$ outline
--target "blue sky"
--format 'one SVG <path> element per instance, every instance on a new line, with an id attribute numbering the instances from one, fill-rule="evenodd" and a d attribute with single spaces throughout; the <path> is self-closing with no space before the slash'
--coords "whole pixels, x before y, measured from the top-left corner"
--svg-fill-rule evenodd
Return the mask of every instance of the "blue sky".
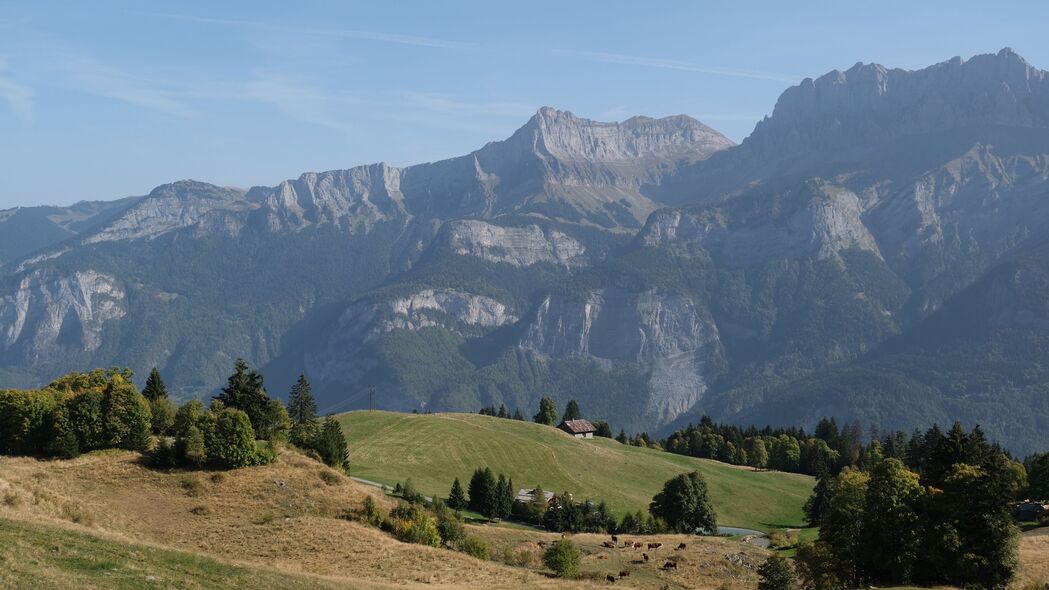
<path id="1" fill-rule="evenodd" d="M 234 186 L 271 185 L 304 172 L 382 161 L 400 166 L 458 155 L 509 135 L 545 104 L 598 120 L 621 120 L 633 115 L 690 114 L 739 142 L 772 109 L 779 94 L 792 83 L 862 61 L 909 69 L 1011 46 L 1038 67 L 1049 67 L 1049 2 L 1014 2 L 1006 9 L 989 2 L 542 2 L 238 2 L 0 1 L 0 206 L 59 204 L 143 194 L 160 183 L 187 178 Z"/>

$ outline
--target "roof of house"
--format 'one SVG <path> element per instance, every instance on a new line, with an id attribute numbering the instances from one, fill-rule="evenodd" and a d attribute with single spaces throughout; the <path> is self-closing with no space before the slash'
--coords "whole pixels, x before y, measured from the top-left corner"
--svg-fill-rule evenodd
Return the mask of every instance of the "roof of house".
<path id="1" fill-rule="evenodd" d="M 521 489 L 517 494 L 515 500 L 524 503 L 529 503 L 533 501 L 535 496 L 535 489 Z M 554 492 L 543 491 L 544 499 L 548 502 L 554 498 Z"/>
<path id="2" fill-rule="evenodd" d="M 595 432 L 596 430 L 592 423 L 584 419 L 579 419 L 575 420 L 567 420 L 562 422 L 558 427 L 572 434 L 582 434 Z"/>

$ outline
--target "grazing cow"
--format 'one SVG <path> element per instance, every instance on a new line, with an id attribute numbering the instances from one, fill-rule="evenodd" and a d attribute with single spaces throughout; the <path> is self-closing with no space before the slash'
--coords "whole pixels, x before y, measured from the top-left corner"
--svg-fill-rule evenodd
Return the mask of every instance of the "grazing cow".
<path id="1" fill-rule="evenodd" d="M 538 541 L 538 546 L 542 548 L 542 547 L 546 547 L 547 543 L 544 541 Z"/>
<path id="2" fill-rule="evenodd" d="M 621 579 L 630 575 L 630 572 L 625 570 L 619 572 L 619 578 Z"/>
<path id="3" fill-rule="evenodd" d="M 601 543 L 604 547 L 612 549 L 616 548 L 616 546 L 614 543 L 606 541 L 606 542 Z"/>
<path id="4" fill-rule="evenodd" d="M 636 549 L 641 549 L 643 546 L 644 545 L 640 542 L 634 542 L 633 544 L 633 548 Z"/>
<path id="5" fill-rule="evenodd" d="M 611 535 L 611 539 L 612 543 L 617 544 L 618 542 L 618 537 L 615 535 Z"/>
<path id="6" fill-rule="evenodd" d="M 611 575 L 607 575 L 606 578 L 606 580 L 610 583 L 614 584 L 616 581 L 616 580 L 615 576 Z"/>
<path id="7" fill-rule="evenodd" d="M 657 549 L 661 547 L 663 543 L 648 543 L 647 547 L 651 550 Z"/>
<path id="8" fill-rule="evenodd" d="M 671 561 L 667 561 L 663 566 L 662 569 L 665 570 L 677 570 L 678 566 L 679 565 L 675 562 Z"/>
<path id="9" fill-rule="evenodd" d="M 683 550 L 687 548 L 687 544 L 685 543 L 680 543 L 676 549 L 677 550 Z"/>
<path id="10" fill-rule="evenodd" d="M 643 558 L 646 563 L 649 561 L 649 557 L 647 553 L 643 553 L 642 556 Z"/>

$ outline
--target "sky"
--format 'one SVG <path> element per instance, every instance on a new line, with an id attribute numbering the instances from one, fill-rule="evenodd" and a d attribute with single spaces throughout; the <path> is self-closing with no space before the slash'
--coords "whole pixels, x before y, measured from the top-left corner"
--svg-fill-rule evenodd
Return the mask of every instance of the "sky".
<path id="1" fill-rule="evenodd" d="M 383 161 L 400 166 L 458 156 L 510 135 L 543 105 L 599 120 L 618 121 L 637 115 L 662 116 L 688 114 L 740 142 L 773 107 L 779 94 L 794 83 L 863 61 L 914 70 L 959 55 L 965 58 L 1010 46 L 1036 66 L 1049 68 L 1049 3 L 924 2 L 765 2 L 465 1 L 279 2 L 251 1 L 195 2 L 0 0 L 0 208 L 115 198 L 146 193 L 159 184 L 189 178 L 230 186 L 272 185 L 304 173 Z"/>

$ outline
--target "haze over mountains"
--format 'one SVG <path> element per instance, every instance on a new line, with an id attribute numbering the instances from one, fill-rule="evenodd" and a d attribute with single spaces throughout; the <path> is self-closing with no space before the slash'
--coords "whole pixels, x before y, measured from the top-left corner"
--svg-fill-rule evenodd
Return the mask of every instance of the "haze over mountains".
<path id="1" fill-rule="evenodd" d="M 323 410 L 367 407 L 372 385 L 377 408 L 474 410 L 490 403 L 529 411 L 542 394 L 578 399 L 589 414 L 625 428 L 654 430 L 710 413 L 720 420 L 811 424 L 823 414 L 904 429 L 957 419 L 979 424 L 1019 453 L 1049 445 L 1049 257 L 1049 76 L 1009 50 L 909 71 L 859 64 L 785 90 L 772 112 L 740 146 L 688 116 L 598 123 L 545 107 L 510 137 L 458 158 L 400 169 L 380 164 L 320 173 L 246 191 L 187 181 L 160 186 L 147 196 L 68 207 L 36 207 L 0 212 L 0 384 L 26 387 L 83 366 L 129 365 L 141 376 L 154 364 L 181 396 L 207 395 L 222 383 L 238 355 L 263 366 L 271 392 L 282 393 L 301 370 L 311 376 Z"/>

